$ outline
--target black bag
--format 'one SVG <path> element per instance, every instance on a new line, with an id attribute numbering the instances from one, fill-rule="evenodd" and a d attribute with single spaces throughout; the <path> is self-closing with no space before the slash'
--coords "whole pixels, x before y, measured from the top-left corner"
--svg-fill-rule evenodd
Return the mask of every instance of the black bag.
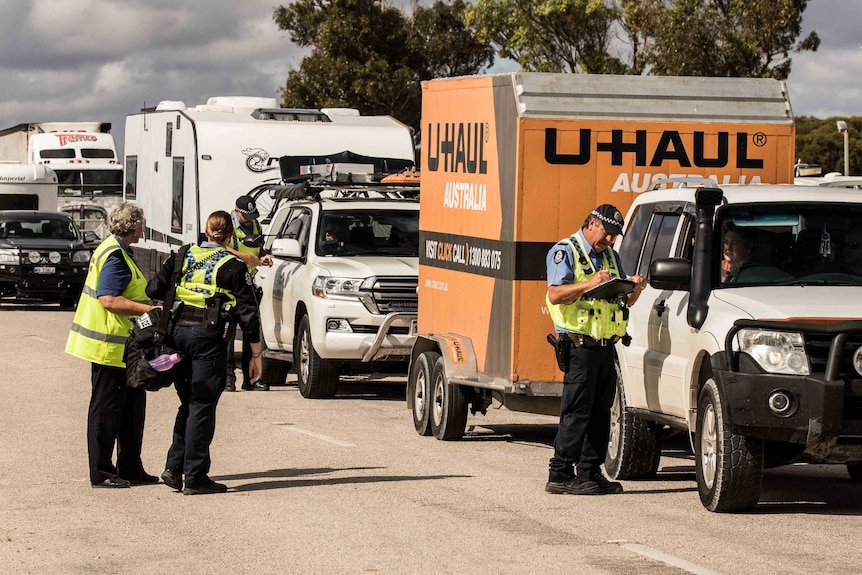
<path id="1" fill-rule="evenodd" d="M 171 315 L 162 309 L 154 308 L 136 319 L 124 350 L 124 360 L 126 364 L 126 374 L 127 384 L 133 388 L 142 388 L 148 391 L 157 391 L 173 384 L 175 376 L 182 362 L 177 363 L 165 371 L 156 371 L 149 362 L 162 355 L 170 355 L 178 353 L 169 340 L 168 335 L 162 326 L 162 318 Z"/>
<path id="2" fill-rule="evenodd" d="M 157 371 L 149 362 L 163 355 L 178 354 L 168 333 L 167 325 L 172 313 L 164 311 L 173 309 L 174 297 L 181 273 L 184 257 L 190 246 L 182 246 L 175 257 L 171 288 L 165 296 L 163 308 L 155 308 L 135 319 L 124 349 L 124 361 L 126 365 L 126 374 L 127 384 L 133 388 L 154 391 L 171 386 L 183 361 L 177 362 L 165 371 Z M 178 315 L 182 308 L 182 301 L 173 313 Z"/>

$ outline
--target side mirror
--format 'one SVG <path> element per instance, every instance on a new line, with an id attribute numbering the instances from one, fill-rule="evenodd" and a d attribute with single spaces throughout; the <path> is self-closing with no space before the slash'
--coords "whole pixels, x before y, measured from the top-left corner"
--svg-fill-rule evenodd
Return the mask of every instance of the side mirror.
<path id="1" fill-rule="evenodd" d="M 93 230 L 87 230 L 83 232 L 84 243 L 89 244 L 100 243 L 100 238 Z"/>
<path id="2" fill-rule="evenodd" d="M 649 285 L 655 289 L 666 290 L 682 290 L 686 291 L 690 290 L 692 265 L 689 260 L 682 258 L 665 258 L 663 259 L 658 259 L 652 262 L 649 269 Z"/>
<path id="3" fill-rule="evenodd" d="M 264 242 L 264 236 L 260 234 L 255 235 L 249 235 L 242 238 L 241 243 L 247 247 L 256 248 L 262 247 Z"/>
<path id="4" fill-rule="evenodd" d="M 273 241 L 270 251 L 273 256 L 291 258 L 297 258 L 302 257 L 302 251 L 299 241 L 295 239 L 281 238 Z"/>

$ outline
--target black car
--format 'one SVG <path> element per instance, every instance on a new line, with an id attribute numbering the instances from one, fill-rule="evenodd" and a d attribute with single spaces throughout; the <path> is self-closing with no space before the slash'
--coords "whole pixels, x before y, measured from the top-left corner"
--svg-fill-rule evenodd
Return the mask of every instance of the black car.
<path id="1" fill-rule="evenodd" d="M 59 212 L 11 210 L 0 212 L 0 297 L 13 297 L 20 300 L 58 301 L 62 307 L 75 307 L 87 275 L 94 237 L 85 237 L 69 215 Z"/>

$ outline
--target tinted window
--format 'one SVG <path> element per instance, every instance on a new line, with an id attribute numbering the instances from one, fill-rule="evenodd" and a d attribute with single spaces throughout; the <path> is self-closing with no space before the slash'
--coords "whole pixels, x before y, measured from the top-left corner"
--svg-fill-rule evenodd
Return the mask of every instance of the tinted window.
<path id="1" fill-rule="evenodd" d="M 112 159 L 115 157 L 113 151 L 109 149 L 96 149 L 82 148 L 81 151 L 81 155 L 83 158 L 106 159 Z"/>
<path id="2" fill-rule="evenodd" d="M 136 199 L 137 169 L 137 156 L 126 156 L 125 163 L 125 199 L 130 200 Z"/>
<path id="3" fill-rule="evenodd" d="M 182 233 L 183 215 L 183 191 L 184 169 L 184 158 L 173 158 L 172 186 L 172 204 L 171 227 L 172 233 Z"/>
<path id="4" fill-rule="evenodd" d="M 636 268 L 651 217 L 653 204 L 645 204 L 637 207 L 635 212 L 630 217 L 630 222 L 623 239 L 620 254 L 622 261 L 623 269 L 629 273 Z"/>
<path id="5" fill-rule="evenodd" d="M 666 258 L 671 256 L 671 249 L 673 245 L 673 241 L 680 218 L 680 214 L 668 214 L 656 213 L 654 218 L 647 237 L 643 253 L 643 257 L 638 268 L 638 274 L 647 277 L 650 263 L 654 260 L 660 258 Z"/>
<path id="6" fill-rule="evenodd" d="M 419 212 L 415 210 L 335 210 L 322 212 L 318 234 L 318 255 L 367 255 L 371 254 L 413 256 L 418 258 L 418 228 Z"/>

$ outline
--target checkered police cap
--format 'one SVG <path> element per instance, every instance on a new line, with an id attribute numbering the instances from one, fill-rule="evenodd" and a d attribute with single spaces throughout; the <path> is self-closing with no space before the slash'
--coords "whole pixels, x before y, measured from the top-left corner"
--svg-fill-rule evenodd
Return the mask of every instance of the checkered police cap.
<path id="1" fill-rule="evenodd" d="M 600 220 L 608 234 L 617 235 L 622 234 L 622 229 L 624 225 L 624 220 L 620 211 L 614 206 L 610 204 L 602 204 L 589 213 Z"/>

